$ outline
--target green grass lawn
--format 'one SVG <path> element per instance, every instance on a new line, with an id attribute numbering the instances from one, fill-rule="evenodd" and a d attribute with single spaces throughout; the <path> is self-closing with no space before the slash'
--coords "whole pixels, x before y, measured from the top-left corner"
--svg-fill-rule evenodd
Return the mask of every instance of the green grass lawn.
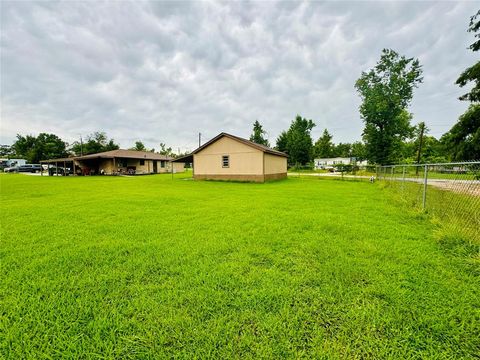
<path id="1" fill-rule="evenodd" d="M 478 255 L 456 251 L 452 243 L 438 238 L 438 228 L 423 214 L 400 205 L 378 184 L 307 178 L 297 178 L 264 184 L 196 182 L 164 175 L 136 177 L 39 177 L 8 174 L 0 176 L 1 193 L 0 302 L 0 358 L 65 359 L 240 358 L 393 358 L 478 358 L 480 351 L 480 269 Z"/>

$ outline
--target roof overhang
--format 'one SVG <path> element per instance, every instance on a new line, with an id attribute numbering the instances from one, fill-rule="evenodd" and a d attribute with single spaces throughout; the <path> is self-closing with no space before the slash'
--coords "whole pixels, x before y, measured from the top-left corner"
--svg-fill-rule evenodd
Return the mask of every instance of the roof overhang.
<path id="1" fill-rule="evenodd" d="M 189 154 L 172 160 L 172 162 L 181 163 L 193 163 L 193 154 Z"/>
<path id="2" fill-rule="evenodd" d="M 69 158 L 63 158 L 51 159 L 38 161 L 41 163 L 48 163 L 65 162 L 74 162 L 72 161 L 77 160 L 77 158 L 71 157 Z"/>

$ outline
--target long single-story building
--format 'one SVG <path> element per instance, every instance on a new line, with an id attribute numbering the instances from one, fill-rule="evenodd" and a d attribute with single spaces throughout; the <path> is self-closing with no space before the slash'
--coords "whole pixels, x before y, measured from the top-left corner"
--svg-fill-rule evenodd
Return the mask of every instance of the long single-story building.
<path id="1" fill-rule="evenodd" d="M 171 172 L 173 167 L 173 172 L 179 172 L 184 171 L 184 162 L 172 162 L 173 158 L 171 157 L 151 152 L 118 149 L 110 151 L 98 153 L 59 159 L 53 159 L 41 161 L 42 164 L 48 164 L 57 168 L 71 168 L 74 175 L 94 175 L 141 174 L 154 174 Z"/>
<path id="2" fill-rule="evenodd" d="M 315 170 L 316 169 L 330 169 L 334 168 L 339 165 L 350 165 L 365 166 L 369 164 L 366 160 L 360 161 L 359 161 L 354 158 L 348 157 L 336 157 L 334 158 L 320 158 L 314 159 Z"/>
<path id="3" fill-rule="evenodd" d="M 221 133 L 193 151 L 190 155 L 174 160 L 174 163 L 178 161 L 189 163 L 193 163 L 193 177 L 197 180 L 228 180 L 262 182 L 272 180 L 287 178 L 287 154 L 239 137 L 225 133 Z"/>

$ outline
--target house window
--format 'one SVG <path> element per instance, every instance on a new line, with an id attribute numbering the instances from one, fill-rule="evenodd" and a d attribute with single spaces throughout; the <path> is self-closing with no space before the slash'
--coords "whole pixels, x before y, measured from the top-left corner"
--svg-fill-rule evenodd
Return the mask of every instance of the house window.
<path id="1" fill-rule="evenodd" d="M 145 165 L 145 160 L 141 159 L 143 160 L 140 160 L 140 165 L 142 165 L 140 166 Z"/>
<path id="2" fill-rule="evenodd" d="M 222 158 L 222 167 L 224 168 L 228 168 L 229 166 L 229 155 L 223 155 Z"/>
<path id="3" fill-rule="evenodd" d="M 160 164 L 161 168 L 165 168 L 165 161 L 163 160 L 161 160 Z"/>

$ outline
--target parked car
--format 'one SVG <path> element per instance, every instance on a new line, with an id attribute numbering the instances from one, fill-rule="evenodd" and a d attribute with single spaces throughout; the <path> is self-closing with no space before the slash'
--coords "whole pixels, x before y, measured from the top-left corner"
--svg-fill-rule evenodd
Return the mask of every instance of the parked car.
<path id="1" fill-rule="evenodd" d="M 21 172 L 34 173 L 42 171 L 42 168 L 40 164 L 27 164 L 19 166 L 17 172 Z"/>
<path id="2" fill-rule="evenodd" d="M 71 168 L 67 168 L 59 167 L 57 168 L 53 166 L 48 169 L 49 176 L 53 176 L 57 174 L 61 176 L 73 174 L 73 170 Z"/>
<path id="3" fill-rule="evenodd" d="M 4 169 L 4 172 L 9 173 L 13 173 L 18 172 L 19 167 L 18 166 L 14 166 L 12 167 L 8 167 Z"/>

